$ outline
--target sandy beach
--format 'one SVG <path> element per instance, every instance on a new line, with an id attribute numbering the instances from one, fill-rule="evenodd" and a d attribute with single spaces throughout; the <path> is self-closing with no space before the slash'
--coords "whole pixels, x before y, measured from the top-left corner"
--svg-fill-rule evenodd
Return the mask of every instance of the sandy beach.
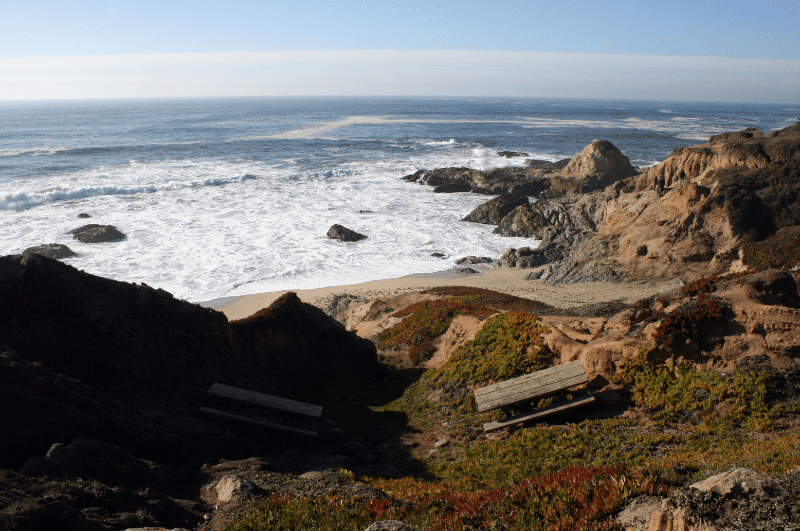
<path id="1" fill-rule="evenodd" d="M 595 303 L 619 300 L 631 302 L 678 287 L 683 284 L 677 279 L 655 282 L 647 281 L 617 284 L 604 282 L 584 283 L 560 286 L 552 286 L 523 279 L 533 270 L 513 268 L 496 267 L 483 274 L 475 275 L 461 275 L 450 271 L 425 275 L 411 275 L 404 277 L 354 284 L 304 290 L 294 290 L 302 301 L 322 308 L 336 295 L 348 294 L 364 299 L 393 296 L 424 290 L 439 286 L 465 286 L 482 288 L 540 301 L 560 308 L 572 308 Z M 279 291 L 211 301 L 203 304 L 223 312 L 231 320 L 243 319 L 266 307 L 287 291 Z"/>

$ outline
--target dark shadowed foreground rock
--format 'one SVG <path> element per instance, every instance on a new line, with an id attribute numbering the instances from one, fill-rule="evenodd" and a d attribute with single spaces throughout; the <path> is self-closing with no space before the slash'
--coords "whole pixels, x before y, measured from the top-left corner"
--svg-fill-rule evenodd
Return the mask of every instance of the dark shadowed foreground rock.
<path id="1" fill-rule="evenodd" d="M 26 257 L 18 255 L 0 257 L 0 403 L 16 405 L 0 415 L 0 466 L 17 468 L 33 457 L 41 456 L 55 443 L 65 443 L 82 438 L 116 445 L 132 454 L 175 464 L 195 464 L 219 458 L 222 452 L 255 454 L 278 435 L 255 429 L 233 427 L 221 428 L 219 423 L 198 415 L 204 392 L 215 382 L 313 403 L 338 371 L 368 372 L 378 366 L 374 344 L 347 331 L 317 308 L 302 302 L 290 292 L 250 318 L 229 323 L 222 313 L 176 299 L 166 291 L 89 275 L 63 263 L 37 255 Z"/>
<path id="2" fill-rule="evenodd" d="M 72 234 L 73 238 L 84 243 L 99 243 L 123 240 L 127 237 L 113 226 L 109 225 L 104 225 L 90 224 L 78 228 L 68 232 L 68 234 Z"/>
<path id="3" fill-rule="evenodd" d="M 528 196 L 512 194 L 503 194 L 475 208 L 472 212 L 461 220 L 466 221 L 485 224 L 497 224 L 510 212 L 519 205 L 528 205 L 529 201 Z"/>
<path id="4" fill-rule="evenodd" d="M 34 247 L 31 247 L 23 251 L 23 255 L 39 254 L 48 258 L 59 259 L 71 257 L 78 255 L 67 246 L 62 244 L 57 244 L 45 244 Z"/>
<path id="5" fill-rule="evenodd" d="M 368 237 L 338 224 L 333 224 L 330 228 L 327 233 L 328 238 L 335 239 L 345 242 L 356 242 Z"/>

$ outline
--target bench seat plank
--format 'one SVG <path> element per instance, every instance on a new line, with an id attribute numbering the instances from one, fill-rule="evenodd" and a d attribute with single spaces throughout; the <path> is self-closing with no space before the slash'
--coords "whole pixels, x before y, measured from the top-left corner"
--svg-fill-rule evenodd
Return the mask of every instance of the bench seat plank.
<path id="1" fill-rule="evenodd" d="M 578 361 L 560 365 L 480 388 L 475 390 L 475 397 L 479 413 L 520 402 L 585 383 L 589 381 Z"/>
<path id="2" fill-rule="evenodd" d="M 233 420 L 270 428 L 297 433 L 310 436 L 316 436 L 317 432 L 300 428 L 293 427 L 270 422 L 261 419 L 240 415 L 205 407 L 201 407 L 200 410 L 205 413 L 221 418 L 229 420 Z"/>
<path id="3" fill-rule="evenodd" d="M 232 400 L 240 403 L 262 407 L 269 409 L 293 413 L 313 418 L 321 418 L 322 414 L 322 406 L 315 405 L 293 400 L 238 388 L 218 383 L 214 383 L 207 391 L 208 394 L 215 396 Z"/>
<path id="4" fill-rule="evenodd" d="M 594 396 L 589 395 L 562 402 L 537 410 L 527 413 L 507 418 L 501 421 L 494 421 L 484 424 L 484 431 L 488 432 L 516 424 L 542 418 L 560 412 L 565 411 L 592 403 L 595 399 Z"/>

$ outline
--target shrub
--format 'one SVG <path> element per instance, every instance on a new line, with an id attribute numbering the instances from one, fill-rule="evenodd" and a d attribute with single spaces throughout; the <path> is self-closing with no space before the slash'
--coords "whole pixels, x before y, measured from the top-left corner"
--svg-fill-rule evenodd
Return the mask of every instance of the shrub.
<path id="1" fill-rule="evenodd" d="M 381 333 L 377 339 L 379 348 L 387 349 L 397 345 L 405 344 L 409 346 L 409 354 L 412 360 L 416 365 L 430 358 L 434 351 L 433 340 L 446 332 L 455 317 L 459 315 L 470 315 L 483 319 L 495 313 L 492 309 L 477 305 L 450 300 L 436 300 L 415 303 L 394 313 L 393 317 L 406 317 L 401 322 Z"/>
<path id="2" fill-rule="evenodd" d="M 758 271 L 763 271 L 770 268 L 785 268 L 790 269 L 800 266 L 800 226 L 783 227 L 773 236 L 763 241 L 744 244 L 742 248 L 744 252 L 743 262 Z"/>

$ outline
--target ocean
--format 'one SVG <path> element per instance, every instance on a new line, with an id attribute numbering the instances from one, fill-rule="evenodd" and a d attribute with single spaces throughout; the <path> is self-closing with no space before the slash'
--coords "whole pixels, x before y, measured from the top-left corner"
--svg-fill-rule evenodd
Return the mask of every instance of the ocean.
<path id="1" fill-rule="evenodd" d="M 467 193 L 433 194 L 430 187 L 407 183 L 400 178 L 421 169 L 460 166 L 484 169 L 524 164 L 524 158 L 501 158 L 495 153 L 506 150 L 528 153 L 530 157 L 553 161 L 574 156 L 594 139 L 608 139 L 638 166 L 650 166 L 666 158 L 674 148 L 703 142 L 712 134 L 755 126 L 767 131 L 794 124 L 800 108 L 784 105 L 606 100 L 536 99 L 356 98 L 293 98 L 0 102 L 0 254 L 14 254 L 41 243 L 64 243 L 79 255 L 63 261 L 95 275 L 162 288 L 190 302 L 288 289 L 306 289 L 442 271 L 453 266 L 455 259 L 469 255 L 498 257 L 509 247 L 535 246 L 537 241 L 492 235 L 492 227 L 458 221 L 490 197 Z M 128 236 L 124 241 L 84 245 L 66 233 L 87 223 L 112 224 Z M 359 243 L 344 243 L 328 239 L 325 233 L 334 222 L 369 236 Z M 92 219 L 78 219 L 79 213 L 88 213 Z"/>

